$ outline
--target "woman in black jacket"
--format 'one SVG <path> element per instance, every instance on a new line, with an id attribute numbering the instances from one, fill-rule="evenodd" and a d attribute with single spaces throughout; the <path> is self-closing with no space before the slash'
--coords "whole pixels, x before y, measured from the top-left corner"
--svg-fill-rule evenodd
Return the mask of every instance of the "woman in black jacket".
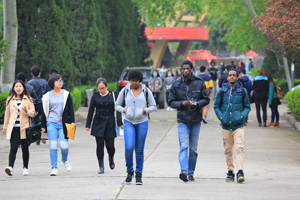
<path id="1" fill-rule="evenodd" d="M 267 119 L 267 109 L 266 109 L 268 98 L 269 88 L 269 84 L 268 77 L 265 76 L 265 73 L 263 68 L 261 68 L 258 72 L 258 76 L 256 76 L 253 84 L 254 96 L 254 100 L 256 108 L 256 112 L 258 124 L 259 128 L 260 126 L 261 128 L 262 124 L 260 112 L 260 107 L 262 107 L 263 114 L 263 127 L 267 127 L 266 123 Z"/>
<path id="2" fill-rule="evenodd" d="M 104 153 L 104 142 L 109 155 L 109 165 L 111 169 L 115 169 L 114 156 L 115 152 L 114 141 L 116 136 L 115 111 L 115 102 L 117 98 L 117 93 L 113 92 L 107 90 L 107 81 L 103 78 L 99 78 L 96 83 L 98 88 L 99 92 L 95 92 L 91 99 L 87 118 L 86 125 L 86 130 L 90 132 L 90 127 L 92 120 L 95 108 L 96 108 L 96 112 L 93 121 L 91 135 L 95 136 L 97 147 L 97 156 L 99 165 L 99 169 L 98 173 L 103 175 L 104 171 L 104 165 L 103 161 Z M 121 128 L 123 128 L 122 118 L 121 117 L 121 113 L 117 112 L 117 125 Z"/>

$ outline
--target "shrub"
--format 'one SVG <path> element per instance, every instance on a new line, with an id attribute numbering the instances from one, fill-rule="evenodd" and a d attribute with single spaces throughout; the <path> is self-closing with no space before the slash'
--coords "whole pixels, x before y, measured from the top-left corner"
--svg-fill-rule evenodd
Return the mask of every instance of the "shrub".
<path id="1" fill-rule="evenodd" d="M 7 100 L 9 93 L 10 92 L 3 92 L 5 93 L 0 93 L 0 123 L 3 124 L 4 120 L 5 111 L 6 107 L 6 103 L 5 101 Z"/>
<path id="2" fill-rule="evenodd" d="M 74 87 L 73 92 L 70 93 L 72 98 L 74 110 L 74 113 L 78 110 L 81 105 L 81 95 L 80 91 L 76 88 L 75 89 Z"/>
<path id="3" fill-rule="evenodd" d="M 81 95 L 81 106 L 87 106 L 87 95 L 85 91 L 87 89 L 94 89 L 94 92 L 98 91 L 97 87 L 95 86 L 83 85 L 81 86 L 76 86 L 76 88 L 80 91 Z M 110 82 L 112 83 L 108 83 L 108 90 L 111 91 L 116 91 L 117 86 L 117 82 Z"/>
<path id="4" fill-rule="evenodd" d="M 262 68 L 256 67 L 254 69 L 253 67 L 250 71 L 255 75 L 253 76 L 257 76 L 258 75 L 258 71 Z"/>
<path id="5" fill-rule="evenodd" d="M 282 92 L 285 94 L 289 91 L 288 88 L 287 81 L 284 79 L 279 80 L 277 79 L 273 79 L 276 85 L 281 88 Z M 300 79 L 294 79 L 294 84 L 295 86 L 300 84 Z"/>
<path id="6" fill-rule="evenodd" d="M 288 108 L 289 108 L 293 116 L 298 120 L 300 120 L 300 88 L 297 88 L 292 91 L 293 92 L 288 92 L 285 97 L 286 100 L 288 104 Z"/>

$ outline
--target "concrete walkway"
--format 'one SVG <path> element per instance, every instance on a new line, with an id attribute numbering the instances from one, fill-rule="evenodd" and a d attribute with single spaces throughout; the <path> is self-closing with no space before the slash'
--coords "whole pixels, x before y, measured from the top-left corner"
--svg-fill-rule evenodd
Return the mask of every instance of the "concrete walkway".
<path id="1" fill-rule="evenodd" d="M 4 136 L 0 137 L 0 199 L 141 199 L 218 199 L 222 200 L 243 199 L 279 199 L 300 199 L 300 133 L 281 117 L 280 122 L 280 128 L 263 128 L 257 126 L 254 104 L 249 117 L 249 124 L 245 129 L 245 160 L 244 169 L 246 180 L 243 184 L 233 183 L 225 183 L 225 179 L 227 170 L 222 142 L 221 128 L 214 112 L 210 109 L 207 124 L 201 127 L 198 151 L 198 160 L 195 175 L 196 181 L 184 183 L 178 177 L 180 170 L 178 159 L 179 146 L 177 133 L 176 112 L 168 112 L 163 110 L 150 114 L 149 130 L 145 150 L 145 159 L 142 186 L 133 185 L 124 185 L 126 173 L 123 136 L 115 139 L 116 152 L 115 157 L 116 166 L 114 170 L 109 170 L 107 154 L 105 154 L 105 172 L 102 176 L 97 174 L 98 169 L 96 155 L 96 146 L 95 141 L 85 129 L 86 108 L 82 108 L 76 113 L 78 122 L 75 140 L 70 142 L 69 160 L 73 168 L 71 172 L 66 172 L 62 163 L 60 152 L 58 157 L 59 177 L 49 177 L 51 171 L 49 153 L 49 144 L 38 146 L 34 145 L 30 146 L 30 158 L 29 169 L 30 175 L 26 177 L 22 176 L 22 154 L 20 149 L 17 155 L 14 171 L 14 176 L 9 177 L 5 174 L 4 170 L 8 163 L 9 143 Z M 280 115 L 287 110 L 285 103 L 279 107 Z M 268 108 L 268 119 L 270 122 L 270 112 Z"/>

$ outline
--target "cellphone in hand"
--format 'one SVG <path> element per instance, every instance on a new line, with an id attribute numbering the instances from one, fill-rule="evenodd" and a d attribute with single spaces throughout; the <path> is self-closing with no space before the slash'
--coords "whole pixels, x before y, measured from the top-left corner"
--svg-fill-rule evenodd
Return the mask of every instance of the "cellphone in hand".
<path id="1" fill-rule="evenodd" d="M 192 106 L 193 105 L 196 105 L 196 102 L 195 101 L 191 101 Z"/>

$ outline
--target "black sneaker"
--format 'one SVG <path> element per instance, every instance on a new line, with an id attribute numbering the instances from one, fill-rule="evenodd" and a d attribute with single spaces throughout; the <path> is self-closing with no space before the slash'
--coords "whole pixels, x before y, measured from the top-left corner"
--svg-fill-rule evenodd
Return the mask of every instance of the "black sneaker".
<path id="1" fill-rule="evenodd" d="M 225 180 L 227 181 L 225 182 L 234 182 L 235 177 L 232 171 L 230 171 L 232 170 L 228 171 L 227 176 Z"/>
<path id="2" fill-rule="evenodd" d="M 186 173 L 181 172 L 179 176 L 180 179 L 185 182 L 188 182 L 188 177 Z"/>
<path id="3" fill-rule="evenodd" d="M 244 175 L 243 170 L 239 170 L 236 176 L 237 176 L 237 181 L 240 183 L 245 181 L 245 179 Z"/>
<path id="4" fill-rule="evenodd" d="M 136 176 L 136 185 L 142 185 L 143 184 L 142 179 L 142 174 L 138 173 L 137 172 L 135 178 Z"/>
<path id="5" fill-rule="evenodd" d="M 128 184 L 131 184 L 132 180 L 132 176 L 134 175 L 134 170 L 128 170 L 127 172 L 127 176 L 125 181 L 127 185 Z"/>
<path id="6" fill-rule="evenodd" d="M 188 177 L 189 181 L 195 181 L 194 177 L 192 176 L 194 175 L 189 175 Z"/>

